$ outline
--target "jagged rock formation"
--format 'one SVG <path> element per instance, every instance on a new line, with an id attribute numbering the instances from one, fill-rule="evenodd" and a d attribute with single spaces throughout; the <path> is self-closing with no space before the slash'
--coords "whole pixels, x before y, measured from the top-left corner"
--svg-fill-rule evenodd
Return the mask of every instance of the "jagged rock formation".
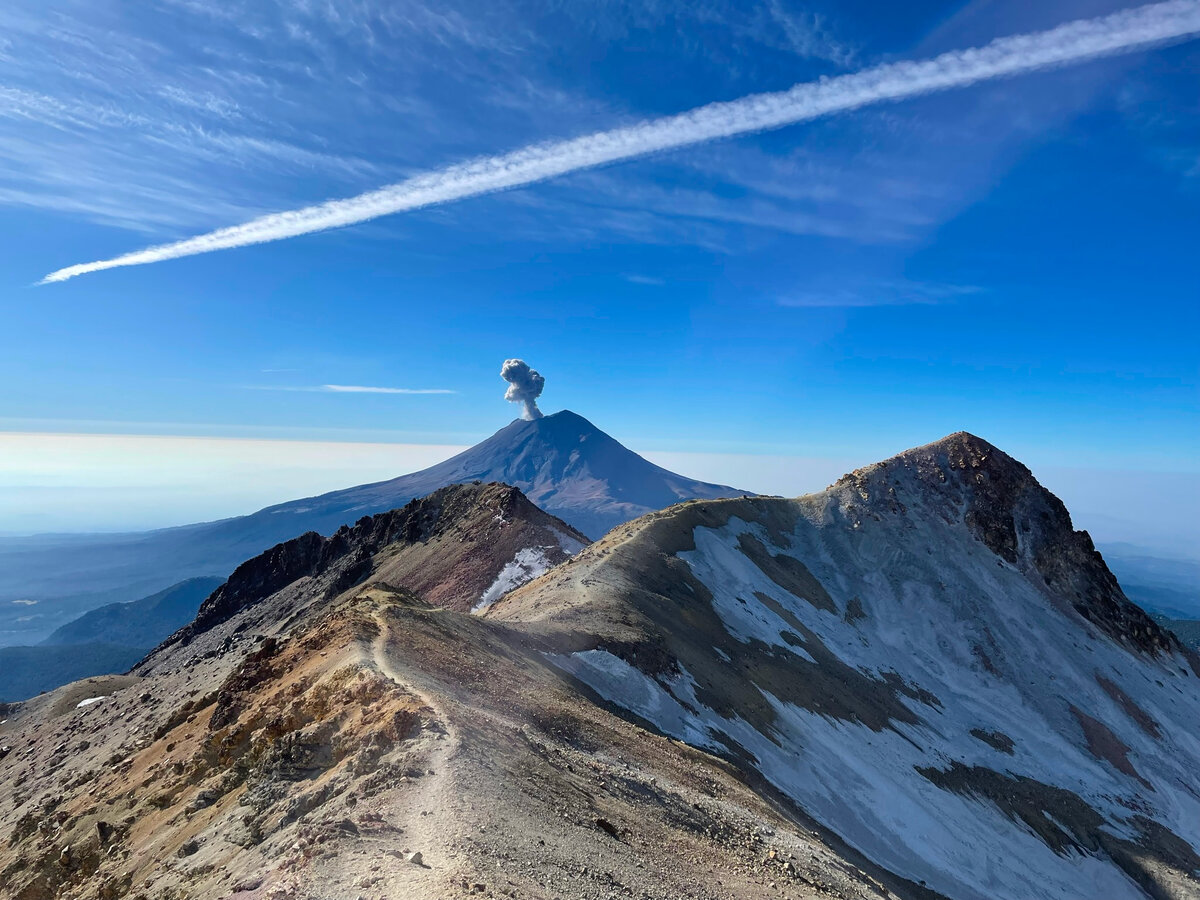
<path id="1" fill-rule="evenodd" d="M 1002 559 L 1040 577 L 1052 592 L 1068 600 L 1078 613 L 1118 640 L 1125 641 L 1151 654 L 1180 650 L 1178 641 L 1126 597 L 1087 533 L 1074 530 L 1067 510 L 1059 499 L 1041 487 L 1026 466 L 975 436 L 962 431 L 936 443 L 917 448 L 845 476 L 835 485 L 858 492 L 867 508 L 903 509 L 906 497 L 911 502 L 928 503 L 931 498 L 950 508 L 961 507 L 962 519 L 971 533 Z"/>
<path id="2" fill-rule="evenodd" d="M 959 435 L 854 473 L 818 496 L 694 501 L 629 522 L 568 559 L 570 532 L 509 487 L 467 484 L 325 537 L 306 535 L 245 564 L 197 618 L 124 678 L 81 682 L 6 711 L 0 762 L 0 894 L 22 900 L 117 898 L 517 897 L 760 898 L 1194 898 L 1200 864 L 1200 752 L 1190 731 L 1200 712 L 1195 660 L 1164 632 L 1147 629 L 1060 506 L 1020 465 L 971 435 Z M 531 582 L 530 552 L 559 545 L 562 561 Z"/>
<path id="3" fill-rule="evenodd" d="M 569 557 L 589 542 L 582 534 L 538 509 L 517 489 L 505 484 L 478 484 L 442 488 L 397 510 L 362 518 L 352 527 L 344 526 L 326 538 L 312 531 L 276 546 L 238 567 L 226 582 L 201 604 L 195 620 L 166 641 L 163 647 L 183 643 L 225 621 L 240 610 L 303 579 L 310 594 L 312 578 L 322 581 L 324 599 L 336 596 L 374 574 L 378 579 L 400 582 L 432 603 L 442 603 L 467 611 L 481 602 L 498 579 L 509 579 L 509 589 L 536 576 Z M 383 560 L 376 557 L 391 544 L 404 547 Z"/>

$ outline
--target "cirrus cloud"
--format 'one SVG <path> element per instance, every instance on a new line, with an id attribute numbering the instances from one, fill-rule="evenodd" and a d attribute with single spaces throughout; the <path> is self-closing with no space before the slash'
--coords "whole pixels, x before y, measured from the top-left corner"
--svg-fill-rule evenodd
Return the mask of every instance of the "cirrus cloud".
<path id="1" fill-rule="evenodd" d="M 574 139 L 537 144 L 504 154 L 470 160 L 349 198 L 265 216 L 183 240 L 154 246 L 112 258 L 67 266 L 46 275 L 41 284 L 65 281 L 76 276 L 114 268 L 139 265 L 264 243 L 361 223 L 386 215 L 429 207 L 545 181 L 566 174 L 724 138 L 769 130 L 875 104 L 896 101 L 1152 46 L 1167 41 L 1193 37 L 1200 32 L 1200 0 L 1169 0 L 1096 18 L 1071 22 L 1046 31 L 1000 38 L 984 46 L 948 52 L 926 60 L 891 63 L 832 78 L 799 84 L 783 92 L 753 95 Z"/>
<path id="2" fill-rule="evenodd" d="M 260 385 L 247 386 L 253 390 L 355 394 L 421 395 L 446 395 L 458 393 L 454 390 L 437 388 L 427 389 L 379 386 L 324 384 L 312 386 L 282 386 Z"/>

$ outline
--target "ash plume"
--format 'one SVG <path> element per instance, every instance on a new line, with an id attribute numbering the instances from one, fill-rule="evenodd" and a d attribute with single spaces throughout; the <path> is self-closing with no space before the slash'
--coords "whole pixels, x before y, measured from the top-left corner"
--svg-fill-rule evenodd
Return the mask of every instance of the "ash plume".
<path id="1" fill-rule="evenodd" d="M 533 420 L 543 416 L 537 405 L 536 400 L 543 390 L 545 378 L 521 359 L 506 359 L 501 370 L 501 377 L 510 384 L 505 394 L 505 399 L 511 402 L 519 402 L 524 405 L 522 419 Z"/>

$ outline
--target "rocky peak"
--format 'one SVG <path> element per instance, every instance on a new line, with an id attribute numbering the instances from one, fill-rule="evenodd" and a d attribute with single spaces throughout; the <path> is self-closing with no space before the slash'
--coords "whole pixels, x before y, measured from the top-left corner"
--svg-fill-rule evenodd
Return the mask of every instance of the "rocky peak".
<path id="1" fill-rule="evenodd" d="M 1182 649 L 1175 637 L 1127 598 L 1086 531 L 1076 531 L 1064 503 L 1040 484 L 1026 466 L 983 439 L 967 432 L 959 432 L 843 476 L 833 488 L 847 493 L 850 512 L 860 507 L 872 515 L 907 514 L 911 508 L 929 511 L 951 520 L 960 519 L 970 532 L 990 550 L 1009 563 L 1038 574 L 1047 587 L 1109 636 L 1150 655 Z"/>
<path id="2" fill-rule="evenodd" d="M 1013 501 L 1031 487 L 1041 490 L 1028 468 L 986 441 L 966 432 L 958 432 L 935 442 L 909 450 L 883 461 L 856 470 L 842 477 L 834 487 L 852 491 L 861 503 L 874 512 L 901 512 L 914 505 L 940 505 L 948 511 L 966 509 L 974 516 L 984 515 L 979 524 L 988 535 L 988 545 L 1010 561 L 1016 561 L 1016 536 L 1000 522 L 987 522 L 987 513 Z"/>
<path id="3" fill-rule="evenodd" d="M 507 484 L 474 482 L 443 487 L 398 509 L 359 519 L 353 526 L 343 526 L 327 538 L 312 531 L 275 546 L 238 567 L 227 581 L 203 602 L 194 621 L 167 640 L 163 646 L 186 642 L 300 579 L 320 576 L 326 597 L 334 596 L 363 581 L 373 571 L 376 554 L 393 545 L 412 547 L 452 537 L 455 546 L 474 541 L 489 526 L 522 523 L 553 529 L 582 546 L 588 540 L 569 526 L 539 510 L 520 490 Z"/>

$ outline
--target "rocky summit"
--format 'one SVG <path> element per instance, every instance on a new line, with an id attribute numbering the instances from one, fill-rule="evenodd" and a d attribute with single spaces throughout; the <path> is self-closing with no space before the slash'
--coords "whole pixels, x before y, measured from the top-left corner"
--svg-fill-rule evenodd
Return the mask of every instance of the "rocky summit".
<path id="1" fill-rule="evenodd" d="M 202 606 L 198 617 L 125 675 L 81 681 L 0 712 L 0 896 L 23 900 L 54 898 L 397 898 L 401 897 L 636 898 L 1193 898 L 1200 894 L 1199 660 L 1127 600 L 1089 539 L 1024 466 L 980 439 L 960 433 L 850 474 L 822 493 L 795 499 L 752 497 L 690 501 L 619 525 L 594 544 L 508 486 L 459 484 L 324 536 L 308 533 L 246 562 Z"/>

